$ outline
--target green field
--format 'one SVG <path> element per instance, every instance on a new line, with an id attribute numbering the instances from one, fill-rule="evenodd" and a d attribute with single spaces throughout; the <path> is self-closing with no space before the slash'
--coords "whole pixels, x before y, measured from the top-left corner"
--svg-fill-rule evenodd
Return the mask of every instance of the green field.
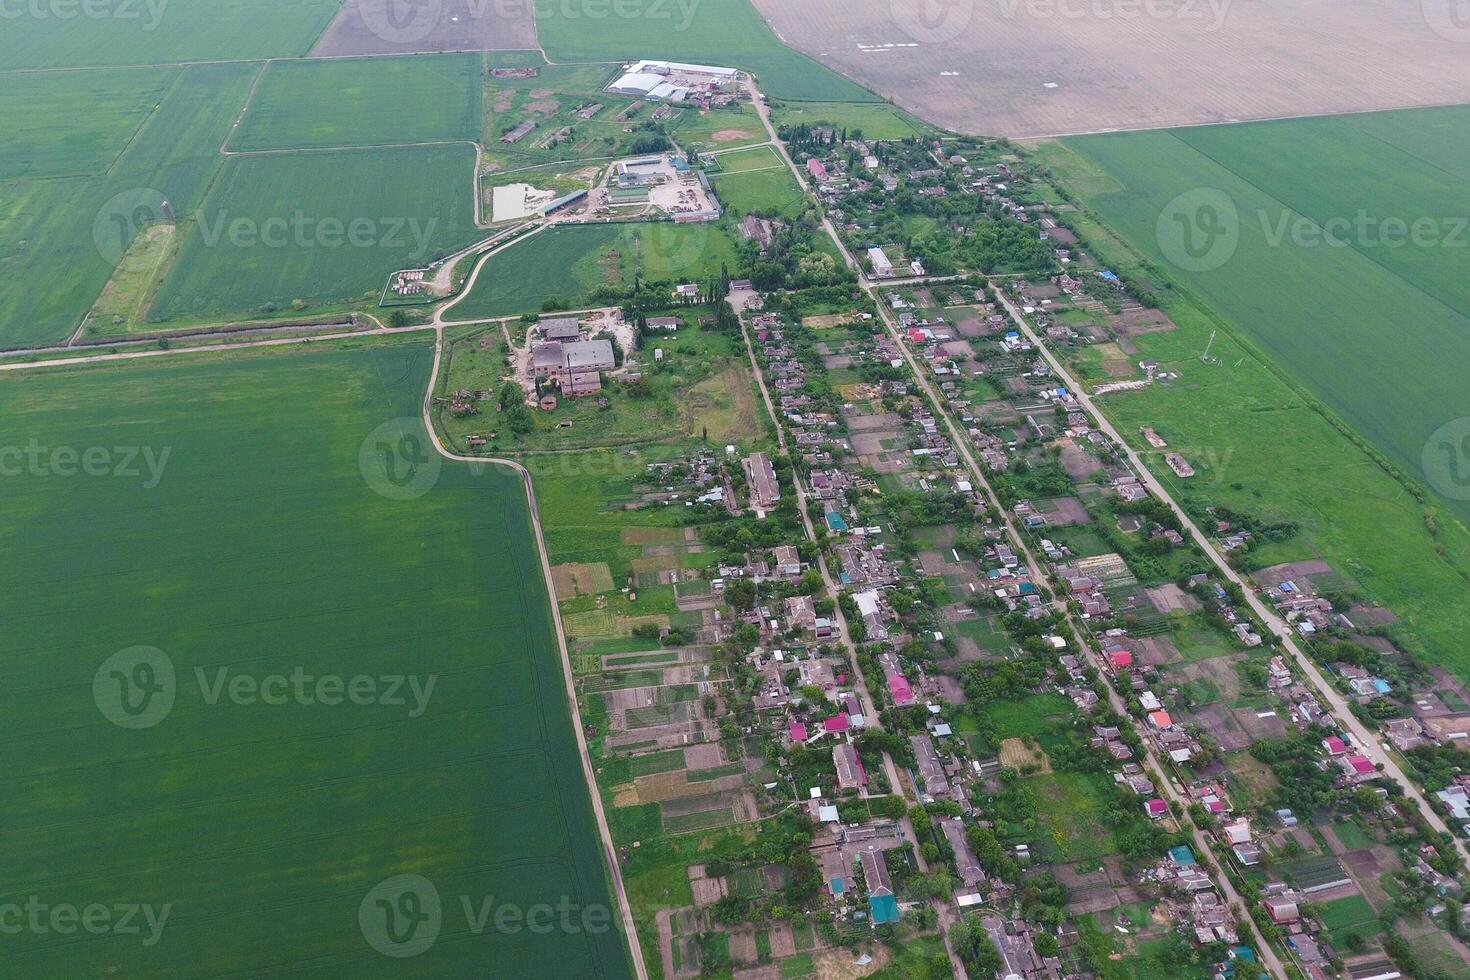
<path id="1" fill-rule="evenodd" d="M 20 178 L 86 175 L 103 172 L 125 147 L 181 72 L 175 68 L 147 68 L 143 69 L 109 69 L 56 73 L 20 74 L 9 77 L 0 89 L 0 128 L 7 136 L 0 148 L 0 175 L 7 181 Z"/>
<path id="2" fill-rule="evenodd" d="M 459 901 L 609 903 L 607 880 L 571 726 L 559 656 L 520 479 L 504 469 L 423 465 L 417 418 L 432 359 L 428 344 L 405 338 L 379 345 L 178 357 L 111 367 L 8 374 L 0 382 L 4 444 L 105 449 L 109 475 L 70 475 L 42 467 L 0 481 L 11 631 L 3 707 L 11 766 L 3 802 L 3 902 L 171 904 L 160 942 L 144 946 L 141 936 L 37 933 L 8 937 L 3 959 L 9 976 L 202 975 L 439 976 L 484 974 L 622 977 L 630 974 L 617 933 L 472 932 Z M 194 669 L 263 678 L 300 669 L 316 677 L 414 675 L 438 679 L 417 717 L 408 703 L 269 703 L 207 694 Z M 358 911 L 374 884 L 401 872 L 429 878 L 442 898 L 442 928 L 432 948 L 410 959 L 388 959 L 366 944 Z M 141 715 L 148 727 L 118 728 L 98 708 L 116 702 L 94 695 L 94 674 L 111 654 L 141 644 L 163 650 L 176 676 L 172 710 Z M 401 462 L 420 461 L 412 479 L 389 481 L 381 443 Z M 143 441 L 157 466 L 120 456 Z"/>
<path id="3" fill-rule="evenodd" d="M 247 64 L 197 65 L 185 68 L 159 104 L 102 177 L 0 181 L 0 266 L 6 273 L 0 284 L 0 347 L 67 338 L 85 316 L 129 242 L 146 221 L 158 217 L 160 200 L 166 198 L 179 216 L 196 209 L 221 161 L 218 151 L 259 67 Z M 58 123 L 58 129 L 74 134 L 84 127 L 79 123 L 65 128 Z M 138 70 L 126 76 L 147 79 L 152 70 Z"/>
<path id="4" fill-rule="evenodd" d="M 766 216 L 776 215 L 790 219 L 799 216 L 809 203 L 794 177 L 785 165 L 770 169 L 740 172 L 716 177 L 711 183 L 722 206 L 741 214 L 756 213 Z"/>
<path id="5" fill-rule="evenodd" d="M 742 102 L 731 108 L 716 108 L 704 111 L 687 110 L 674 119 L 669 129 L 682 148 L 706 150 L 766 141 L 767 135 L 755 109 L 748 103 Z M 737 138 L 734 133 L 746 133 Z M 716 134 L 724 134 L 717 141 Z"/>
<path id="6" fill-rule="evenodd" d="M 388 272 L 430 262 L 438 250 L 451 251 L 475 239 L 471 177 L 475 152 L 467 145 L 438 146 L 230 157 L 187 236 L 172 274 L 159 293 L 152 313 L 155 319 L 269 311 L 291 307 L 299 299 L 303 310 L 352 299 L 376 299 Z M 350 232 L 355 225 L 363 229 L 360 236 Z M 384 179 L 385 172 L 397 175 L 391 182 Z"/>
<path id="7" fill-rule="evenodd" d="M 339 0 L 190 0 L 184 3 L 150 0 L 143 2 L 72 6 L 43 4 L 10 8 L 0 37 L 0 69 L 125 65 L 297 56 L 306 54 L 340 7 Z M 39 9 L 39 16 L 22 16 L 23 10 Z"/>
<path id="8" fill-rule="evenodd" d="M 1158 289 L 1162 304 L 1180 330 L 1134 337 L 1139 353 L 1183 374 L 1182 382 L 1107 397 L 1107 412 L 1124 433 L 1150 425 L 1195 463 L 1201 475 L 1181 482 L 1160 466 L 1160 476 L 1180 497 L 1298 523 L 1301 533 L 1284 544 L 1268 544 L 1252 557 L 1258 565 L 1322 555 L 1365 596 L 1399 614 L 1393 633 L 1410 648 L 1467 676 L 1470 666 L 1461 639 L 1470 624 L 1470 610 L 1443 597 L 1462 593 L 1470 570 L 1470 535 L 1461 522 L 1468 503 L 1436 496 L 1431 511 L 1377 460 L 1386 459 L 1417 486 L 1427 482 L 1421 461 L 1436 426 L 1470 412 L 1455 366 L 1470 352 L 1467 287 L 1447 272 L 1456 248 L 1369 248 L 1270 242 L 1283 216 L 1311 228 L 1332 210 L 1413 219 L 1447 214 L 1465 169 L 1450 152 L 1464 140 L 1465 109 L 1446 109 L 1072 140 L 1044 148 L 1042 157 L 1149 265 L 1144 264 L 1084 215 L 1079 226 L 1107 263 L 1156 283 L 1167 277 L 1187 291 Z M 1221 267 L 1191 273 L 1165 260 L 1156 227 L 1170 199 L 1195 187 L 1218 188 L 1239 215 L 1239 242 Z M 1198 356 L 1216 328 L 1218 364 L 1202 366 Z"/>
<path id="9" fill-rule="evenodd" d="M 728 235 L 717 225 L 706 223 L 643 222 L 560 226 L 528 237 L 487 260 L 471 292 L 447 314 L 454 321 L 538 311 L 551 300 L 573 308 L 585 302 L 588 292 L 604 286 L 616 289 L 630 288 L 636 272 L 648 280 L 687 279 L 700 280 L 719 271 L 722 263 L 735 267 L 735 248 Z"/>
<path id="10" fill-rule="evenodd" d="M 718 173 L 722 175 L 730 175 L 747 172 L 763 171 L 775 168 L 788 169 L 778 151 L 770 146 L 759 146 L 721 154 L 714 159 L 718 161 Z"/>
<path id="11" fill-rule="evenodd" d="M 356 146 L 476 139 L 480 124 L 482 80 L 479 55 L 471 53 L 428 56 L 274 62 L 266 70 L 243 121 L 230 142 L 230 151 L 307 147 Z"/>
<path id="12" fill-rule="evenodd" d="M 695 4 L 675 4 L 660 0 L 626 0 L 617 7 L 617 16 L 592 17 L 576 5 L 538 4 L 537 29 L 540 42 L 552 62 L 605 61 L 638 58 L 660 58 L 742 68 L 756 74 L 762 90 L 774 97 L 842 102 L 876 102 L 878 97 L 810 58 L 784 46 L 748 0 L 708 0 Z"/>
<path id="13" fill-rule="evenodd" d="M 1470 236 L 1450 204 L 1470 196 L 1470 106 L 1184 130 L 1077 138 L 1066 143 L 1116 180 L 1118 186 L 1090 194 L 1089 203 L 1134 243 L 1403 468 L 1419 474 L 1427 438 L 1443 422 L 1470 414 L 1470 388 L 1464 385 L 1460 366 L 1470 359 L 1470 284 L 1463 271 Z M 1238 214 L 1239 242 L 1218 267 L 1191 273 L 1170 263 L 1171 231 L 1160 245 L 1157 225 L 1172 198 L 1198 188 L 1216 188 Z M 1392 244 L 1388 224 L 1343 231 L 1330 223 L 1362 212 L 1370 223 L 1426 221 L 1435 226 L 1419 243 Z M 1300 219 L 1303 233 L 1280 238 L 1281 223 Z M 1331 245 L 1309 236 L 1325 227 L 1336 236 Z M 1470 516 L 1470 501 L 1452 502 L 1462 516 Z"/>
<path id="14" fill-rule="evenodd" d="M 923 135 L 933 130 L 931 126 L 892 105 L 880 102 L 863 104 L 851 102 L 794 102 L 775 103 L 772 107 L 772 120 L 778 126 L 804 124 L 814 126 L 824 125 L 847 130 L 849 136 L 861 135 L 869 140 L 897 140 Z"/>

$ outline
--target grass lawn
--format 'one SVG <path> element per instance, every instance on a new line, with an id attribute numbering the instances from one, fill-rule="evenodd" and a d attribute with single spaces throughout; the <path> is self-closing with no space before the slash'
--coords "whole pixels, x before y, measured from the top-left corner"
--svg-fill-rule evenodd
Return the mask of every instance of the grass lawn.
<path id="1" fill-rule="evenodd" d="M 680 146 L 686 149 L 708 150 L 764 141 L 767 135 L 754 108 L 748 103 L 742 102 L 731 108 L 720 108 L 703 111 L 689 109 L 680 114 L 669 127 L 674 138 Z"/>
<path id="2" fill-rule="evenodd" d="M 1443 200 L 1463 198 L 1470 172 L 1463 162 L 1470 110 L 1458 107 L 1203 129 L 1080 138 L 1048 146 L 1042 156 L 1134 250 L 1131 254 L 1090 221 L 1081 228 L 1110 265 L 1166 277 L 1184 289 L 1159 291 L 1164 307 L 1182 329 L 1137 338 L 1139 353 L 1183 374 L 1183 382 L 1110 397 L 1110 414 L 1124 433 L 1148 423 L 1188 458 L 1205 463 L 1182 495 L 1300 524 L 1300 537 L 1257 556 L 1265 563 L 1320 553 L 1365 593 L 1399 613 L 1396 636 L 1418 652 L 1467 676 L 1470 663 L 1459 640 L 1470 625 L 1470 609 L 1437 598 L 1461 590 L 1470 565 L 1470 501 L 1436 495 L 1432 512 L 1411 494 L 1427 484 L 1454 491 L 1442 448 L 1431 436 L 1442 422 L 1470 415 L 1470 395 L 1453 367 L 1470 355 L 1470 291 L 1449 241 L 1387 245 L 1385 220 L 1428 221 L 1443 233 Z M 1216 187 L 1237 217 L 1239 230 L 1214 257 L 1218 266 L 1193 273 L 1170 263 L 1159 243 L 1158 222 L 1176 196 L 1196 187 Z M 1362 213 L 1367 231 L 1342 231 L 1333 245 L 1310 237 L 1330 221 Z M 1219 329 L 1218 364 L 1208 369 L 1197 360 L 1211 330 Z"/>
<path id="3" fill-rule="evenodd" d="M 406 336 L 385 342 L 175 357 L 96 368 L 60 368 L 0 378 L 4 443 L 103 448 L 117 463 L 106 477 L 38 471 L 0 483 L 6 591 L 17 609 L 0 709 L 10 721 L 9 790 L 0 802 L 7 900 L 34 894 L 58 900 L 172 903 L 163 941 L 149 947 L 130 936 L 33 934 L 13 938 L 6 951 L 11 973 L 34 976 L 116 973 L 183 978 L 224 973 L 402 975 L 403 961 L 381 956 L 365 943 L 358 912 L 373 886 L 392 875 L 415 873 L 435 884 L 445 910 L 437 942 L 411 963 L 423 976 L 475 973 L 492 961 L 519 975 L 629 976 L 618 935 L 471 932 L 459 901 L 610 903 L 606 874 L 579 764 L 548 603 L 520 479 L 504 469 L 425 461 L 417 418 L 432 359 L 429 344 Z M 287 695 L 278 704 L 209 693 L 217 678 L 290 676 L 296 669 L 315 677 L 436 677 L 418 715 L 388 699 L 334 704 Z M 102 665 L 121 650 L 142 645 L 162 651 L 154 682 L 174 677 L 172 708 L 142 716 L 151 726 L 120 729 L 98 707 L 120 714 Z M 142 443 L 162 466 L 122 461 L 119 448 Z"/>
<path id="4" fill-rule="evenodd" d="M 1347 850 L 1358 850 L 1368 848 L 1376 842 L 1359 824 L 1353 821 L 1344 820 L 1333 824 L 1332 829 L 1333 833 Z"/>
<path id="5" fill-rule="evenodd" d="M 724 206 L 741 215 L 753 213 L 768 217 L 772 216 L 793 219 L 799 216 L 809 204 L 794 176 L 783 164 L 769 169 L 747 171 L 716 176 L 712 182 L 717 197 Z"/>
<path id="6" fill-rule="evenodd" d="M 885 967 L 869 976 L 878 980 L 947 980 L 952 974 L 942 939 L 935 934 L 909 937 L 898 944 L 893 960 Z"/>
<path id="7" fill-rule="evenodd" d="M 1054 772 L 1026 777 L 1023 785 L 1038 797 L 1038 813 L 1049 826 L 1049 833 L 1039 840 L 1039 851 L 1048 860 L 1068 862 L 1101 858 L 1114 852 L 1116 848 L 1113 832 L 1102 823 L 1103 797 L 1099 780 L 1110 777 L 1094 773 Z"/>
<path id="8" fill-rule="evenodd" d="M 242 123 L 229 142 L 232 151 L 306 147 L 351 146 L 476 139 L 480 126 L 482 75 L 478 53 L 425 56 L 311 60 L 276 62 L 268 66 Z"/>
<path id="9" fill-rule="evenodd" d="M 1333 945 L 1340 949 L 1345 947 L 1349 935 L 1355 934 L 1370 938 L 1381 933 L 1383 929 L 1371 905 L 1359 894 L 1326 902 L 1321 908 L 1320 917 Z"/>
<path id="10" fill-rule="evenodd" d="M 703 280 L 727 262 L 735 272 L 736 258 L 733 242 L 720 226 L 705 223 L 676 225 L 670 222 L 629 222 L 604 224 L 561 226 L 530 236 L 487 260 L 471 292 L 448 312 L 451 319 L 460 320 L 534 312 L 553 302 L 573 307 L 586 301 L 587 294 L 598 287 L 627 288 L 639 270 L 646 280 L 677 279 Z"/>
<path id="11" fill-rule="evenodd" d="M 793 980 L 814 975 L 815 971 L 812 954 L 808 952 L 803 952 L 779 961 L 780 975 L 783 980 Z"/>
<path id="12" fill-rule="evenodd" d="M 987 617 L 977 617 L 956 623 L 948 624 L 945 628 L 948 633 L 973 640 L 982 650 L 997 653 L 1005 653 L 1012 645 L 1008 636 Z M 991 708 L 997 707 L 993 702 Z"/>
<path id="13" fill-rule="evenodd" d="M 475 151 L 468 145 L 441 146 L 230 157 L 184 240 L 180 256 L 153 307 L 154 319 L 267 311 L 295 306 L 303 310 L 350 300 L 376 301 L 390 271 L 430 262 L 439 248 L 448 252 L 476 238 L 471 185 Z"/>
<path id="14" fill-rule="evenodd" d="M 1073 707 L 1069 700 L 1057 694 L 1039 694 L 1018 701 L 1004 700 L 992 700 L 984 706 L 983 711 L 990 719 L 996 730 L 996 737 L 1001 738 L 1036 736 L 1055 728 L 1058 720 L 1068 717 Z"/>
<path id="15" fill-rule="evenodd" d="M 785 168 L 785 164 L 776 150 L 769 146 L 758 146 L 721 154 L 715 158 L 719 164 L 718 174 L 723 176 L 750 171 L 762 171 L 774 168 Z"/>

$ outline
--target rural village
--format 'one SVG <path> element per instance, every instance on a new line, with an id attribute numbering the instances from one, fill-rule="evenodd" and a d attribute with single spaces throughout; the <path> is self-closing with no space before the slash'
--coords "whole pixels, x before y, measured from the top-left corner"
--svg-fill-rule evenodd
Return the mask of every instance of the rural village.
<path id="1" fill-rule="evenodd" d="M 1178 380 L 1148 359 L 1130 359 L 1134 336 L 1173 329 L 1168 319 L 1089 254 L 1043 177 L 1003 142 L 952 139 L 879 141 L 816 126 L 781 134 L 867 284 L 794 289 L 722 275 L 588 313 L 533 316 L 476 332 L 477 379 L 499 367 L 501 429 L 475 415 L 440 420 L 474 452 L 552 445 L 606 446 L 615 480 L 601 489 L 622 527 L 617 560 L 573 560 L 552 567 L 622 872 L 649 905 L 634 914 L 666 977 L 791 978 L 846 956 L 860 972 L 924 951 L 940 974 L 1056 978 L 1096 974 L 1121 952 L 1157 970 L 1236 978 L 1287 965 L 1300 977 L 1387 980 L 1401 975 L 1392 943 L 1417 941 L 1384 925 L 1412 919 L 1463 955 L 1462 846 L 1432 827 L 1379 760 L 1391 752 L 1461 839 L 1470 831 L 1470 691 L 1443 671 L 1421 668 L 1382 635 L 1383 611 L 1362 605 L 1325 561 L 1254 567 L 1255 543 L 1293 533 L 1243 513 L 1164 500 L 1083 398 Z M 678 402 L 713 379 L 745 407 L 740 427 L 641 462 L 646 447 L 620 448 L 629 408 L 655 426 L 689 424 Z M 1225 569 L 1250 573 L 1245 588 L 1273 610 L 1346 707 L 1336 709 Z M 1137 434 L 1146 457 L 1187 488 L 1212 461 L 1187 459 L 1147 426 Z M 758 212 L 739 215 L 738 231 L 757 260 L 782 234 L 819 233 Z M 473 404 L 464 388 L 442 404 L 455 416 Z M 754 384 L 766 419 L 749 418 Z M 981 274 L 996 263 L 1026 275 Z"/>
<path id="2" fill-rule="evenodd" d="M 1458 661 L 1470 539 L 1437 465 L 1461 479 L 1470 415 L 1424 439 L 1411 424 L 1464 364 L 1398 340 L 1378 365 L 1330 332 L 1375 303 L 1395 338 L 1457 306 L 1410 275 L 1410 251 L 1263 247 L 1254 221 L 1378 193 L 1410 213 L 1421 194 L 1458 200 L 1464 122 L 1357 118 L 1338 64 L 1311 51 L 1272 80 L 1309 90 L 1310 105 L 1189 91 L 1169 110 L 1136 104 L 1167 58 L 1135 72 L 1071 49 L 1073 24 L 943 7 L 723 0 L 663 14 L 429 3 L 407 18 L 381 0 L 250 8 L 199 0 L 200 8 L 85 65 L 70 33 L 37 41 L 34 13 L 0 47 L 16 147 L 0 150 L 0 260 L 26 295 L 0 294 L 0 385 L 14 446 L 160 440 L 176 468 L 147 486 L 4 473 L 14 569 L 16 799 L 3 811 L 18 901 L 104 883 L 126 900 L 178 900 L 177 939 L 149 961 L 107 930 L 13 929 L 0 900 L 0 958 L 22 975 L 507 975 L 692 980 L 1437 980 L 1470 976 L 1470 682 Z M 209 670 L 274 668 L 294 657 L 332 679 L 427 665 L 439 698 L 406 721 L 383 700 L 353 715 L 190 689 Z M 1445 95 L 1438 47 L 1412 72 L 1385 60 L 1370 108 Z M 1231 252 L 1216 265 L 1169 244 L 1180 199 L 1211 220 Z M 1249 90 L 1252 61 L 1221 45 L 1193 69 Z M 1339 127 L 1360 127 L 1394 154 L 1370 164 L 1345 158 Z M 1001 34 L 1047 31 L 988 62 L 965 31 Z M 541 907 L 575 907 L 582 927 L 518 928 Z M 1293 316 L 1334 338 L 1276 343 Z M 1413 32 L 1373 32 L 1384 51 L 1419 50 Z M 1434 288 L 1465 277 L 1436 251 Z M 1152 48 L 1153 20 L 1113 41 Z M 1230 145 L 1241 125 L 1266 149 Z M 53 645 L 82 651 L 58 672 Z"/>

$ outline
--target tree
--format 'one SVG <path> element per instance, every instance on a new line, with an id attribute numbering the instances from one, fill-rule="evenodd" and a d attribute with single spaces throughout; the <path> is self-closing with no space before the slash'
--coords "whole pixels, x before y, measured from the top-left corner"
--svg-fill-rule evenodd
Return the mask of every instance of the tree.
<path id="1" fill-rule="evenodd" d="M 519 384 L 508 380 L 499 389 L 497 398 L 499 408 L 503 411 L 509 410 L 512 406 L 524 402 L 524 393 Z"/>

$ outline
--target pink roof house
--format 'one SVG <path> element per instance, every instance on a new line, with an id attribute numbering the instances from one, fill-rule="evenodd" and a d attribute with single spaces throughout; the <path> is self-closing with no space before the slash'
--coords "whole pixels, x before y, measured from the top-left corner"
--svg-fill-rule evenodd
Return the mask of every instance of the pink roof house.
<path id="1" fill-rule="evenodd" d="M 1159 798 L 1154 798 L 1145 802 L 1145 813 L 1152 819 L 1157 819 L 1167 814 L 1169 810 L 1167 803 Z"/>

